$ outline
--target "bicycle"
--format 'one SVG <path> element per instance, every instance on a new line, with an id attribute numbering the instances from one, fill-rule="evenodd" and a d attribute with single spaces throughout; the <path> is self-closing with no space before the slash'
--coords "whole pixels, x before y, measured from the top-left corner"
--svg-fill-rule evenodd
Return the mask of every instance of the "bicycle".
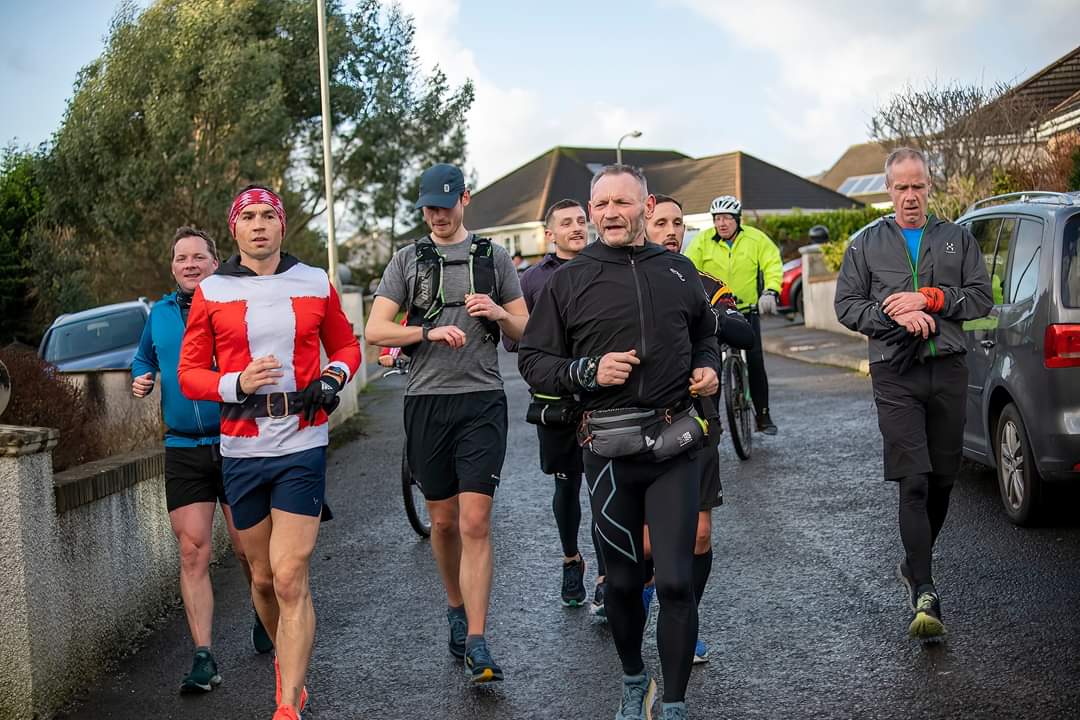
<path id="1" fill-rule="evenodd" d="M 730 434 L 736 454 L 743 461 L 751 458 L 754 414 L 750 393 L 747 364 L 744 350 L 734 351 L 729 345 L 721 344 L 721 382 Z"/>
<path id="2" fill-rule="evenodd" d="M 426 502 L 421 489 L 412 472 L 408 462 L 406 445 L 403 443 L 401 457 L 401 469 L 400 474 L 403 499 L 407 518 L 414 531 L 423 539 L 430 538 L 431 530 L 431 521 L 427 509 Z M 382 378 L 394 375 L 404 375 L 408 373 L 408 361 L 400 356 L 394 360 L 394 366 L 383 373 Z"/>

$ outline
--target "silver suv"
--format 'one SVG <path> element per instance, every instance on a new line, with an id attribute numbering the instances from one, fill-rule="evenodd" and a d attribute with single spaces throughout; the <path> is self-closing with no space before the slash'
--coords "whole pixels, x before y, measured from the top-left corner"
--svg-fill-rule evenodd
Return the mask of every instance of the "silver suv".
<path id="1" fill-rule="evenodd" d="M 967 227 L 979 243 L 992 283 L 994 306 L 988 317 L 964 323 L 968 345 L 969 380 L 964 445 L 965 456 L 996 469 L 1001 498 L 1011 521 L 1024 525 L 1036 520 L 1043 497 L 1043 482 L 1080 481 L 1080 206 L 1080 193 L 1027 192 L 997 196 L 976 202 L 957 222 Z"/>
<path id="2" fill-rule="evenodd" d="M 139 300 L 103 306 L 57 317 L 43 337 L 38 354 L 45 360 L 56 365 L 62 371 L 71 371 L 131 368 L 151 306 L 144 297 Z"/>

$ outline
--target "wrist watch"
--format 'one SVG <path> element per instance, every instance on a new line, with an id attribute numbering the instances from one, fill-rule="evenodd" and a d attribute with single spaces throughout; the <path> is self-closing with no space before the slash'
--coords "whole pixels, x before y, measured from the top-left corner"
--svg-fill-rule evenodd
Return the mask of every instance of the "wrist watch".
<path id="1" fill-rule="evenodd" d="M 422 327 L 422 341 L 426 342 L 430 339 L 428 337 L 429 333 L 433 326 L 426 324 L 425 323 Z"/>

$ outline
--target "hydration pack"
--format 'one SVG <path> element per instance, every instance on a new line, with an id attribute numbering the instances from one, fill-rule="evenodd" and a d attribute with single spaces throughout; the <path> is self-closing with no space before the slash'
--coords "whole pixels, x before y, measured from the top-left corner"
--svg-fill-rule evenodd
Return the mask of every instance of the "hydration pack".
<path id="1" fill-rule="evenodd" d="M 464 300 L 447 302 L 444 293 L 444 267 L 456 265 L 468 265 L 469 293 L 487 294 L 498 304 L 495 267 L 491 239 L 473 237 L 467 259 L 448 261 L 428 235 L 415 243 L 416 259 L 416 272 L 414 277 L 412 298 L 407 317 L 407 326 L 434 325 L 444 308 L 465 306 Z M 479 319 L 485 331 L 482 342 L 498 343 L 501 335 L 498 323 L 484 319 Z M 419 344 L 403 347 L 402 352 L 411 356 Z"/>

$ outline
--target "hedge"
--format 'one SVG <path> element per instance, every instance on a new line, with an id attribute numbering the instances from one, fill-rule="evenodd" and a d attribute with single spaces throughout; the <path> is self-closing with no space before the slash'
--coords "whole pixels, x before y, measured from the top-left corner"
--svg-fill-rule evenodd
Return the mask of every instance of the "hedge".
<path id="1" fill-rule="evenodd" d="M 755 216 L 752 212 L 744 216 L 744 222 L 763 231 L 779 245 L 785 258 L 796 255 L 799 247 L 810 243 L 809 230 L 816 225 L 823 225 L 829 230 L 830 244 L 839 246 L 839 253 L 835 253 L 835 248 L 823 247 L 826 264 L 833 271 L 837 271 L 849 237 L 864 226 L 884 215 L 891 213 L 892 209 L 859 208 L 807 213 L 796 208 L 791 214 Z M 835 268 L 830 265 L 830 255 L 837 255 Z"/>

